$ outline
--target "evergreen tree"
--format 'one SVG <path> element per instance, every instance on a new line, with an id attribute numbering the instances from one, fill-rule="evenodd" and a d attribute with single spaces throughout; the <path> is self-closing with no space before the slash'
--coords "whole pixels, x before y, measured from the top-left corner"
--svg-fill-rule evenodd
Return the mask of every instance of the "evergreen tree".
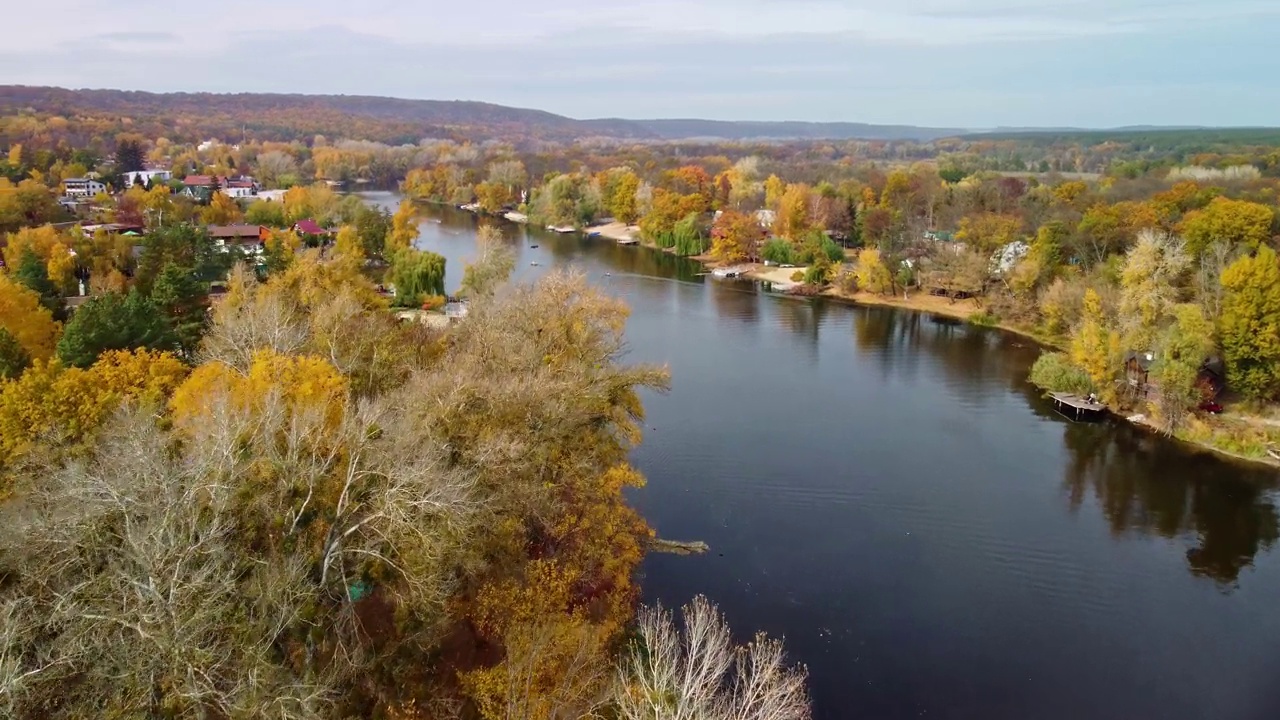
<path id="1" fill-rule="evenodd" d="M 117 145 L 115 161 L 115 172 L 122 175 L 140 171 L 144 169 L 144 153 L 140 142 L 133 140 L 122 140 Z"/>
<path id="2" fill-rule="evenodd" d="M 55 320 L 64 321 L 67 315 L 65 301 L 55 286 L 49 278 L 46 264 L 32 249 L 26 248 L 21 257 L 14 275 L 16 281 L 39 295 L 41 302 L 52 314 Z"/>
<path id="3" fill-rule="evenodd" d="M 208 295 L 205 285 L 197 279 L 191 268 L 168 263 L 163 269 L 155 281 L 150 300 L 155 306 L 163 312 L 167 319 L 175 341 L 184 355 L 191 357 L 197 348 L 208 325 L 207 301 Z"/>
<path id="4" fill-rule="evenodd" d="M 57 348 L 58 357 L 68 366 L 87 367 L 93 364 L 101 353 L 110 350 L 129 350 L 141 348 L 169 351 L 176 348 L 174 335 L 163 312 L 149 299 L 140 294 L 135 287 L 127 296 L 116 293 L 109 293 L 92 299 L 79 308 L 68 323 Z"/>
<path id="5" fill-rule="evenodd" d="M 17 340 L 7 329 L 0 327 L 0 380 L 17 378 L 30 364 L 31 360 L 30 354 L 19 344 Z"/>

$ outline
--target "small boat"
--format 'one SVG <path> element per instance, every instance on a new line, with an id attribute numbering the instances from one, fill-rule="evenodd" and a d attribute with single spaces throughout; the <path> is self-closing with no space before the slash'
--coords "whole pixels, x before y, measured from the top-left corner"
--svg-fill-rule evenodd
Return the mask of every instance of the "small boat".
<path id="1" fill-rule="evenodd" d="M 538 244 L 533 244 L 529 246 L 531 250 L 532 249 L 536 249 L 540 247 Z"/>
<path id="2" fill-rule="evenodd" d="M 588 239 L 589 238 L 597 238 L 601 236 L 601 232 L 597 231 L 592 231 L 587 234 Z"/>
<path id="3" fill-rule="evenodd" d="M 533 261 L 529 264 L 532 266 L 539 266 L 539 264 L 537 261 Z"/>

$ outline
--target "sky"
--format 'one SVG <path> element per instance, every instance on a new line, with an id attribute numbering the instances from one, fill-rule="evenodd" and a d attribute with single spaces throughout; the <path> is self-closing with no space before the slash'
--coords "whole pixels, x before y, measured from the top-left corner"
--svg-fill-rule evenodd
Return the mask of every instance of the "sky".
<path id="1" fill-rule="evenodd" d="M 1280 0 L 501 0 L 231 0 L 193 4 L 163 0 L 64 0 L 54 3 L 14 1 L 2 11 L 9 30 L 0 51 L 0 83 L 157 91 L 272 92 L 476 100 L 539 109 L 578 118 L 596 117 L 843 121 L 980 129 L 1001 126 L 1280 125 Z"/>

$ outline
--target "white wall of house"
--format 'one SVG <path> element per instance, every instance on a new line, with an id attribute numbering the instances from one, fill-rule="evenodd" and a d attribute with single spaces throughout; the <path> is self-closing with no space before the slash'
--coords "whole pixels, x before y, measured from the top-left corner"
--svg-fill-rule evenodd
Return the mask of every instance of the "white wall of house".
<path id="1" fill-rule="evenodd" d="M 93 197 L 100 193 L 105 192 L 106 186 L 99 181 L 87 179 L 69 179 L 64 181 L 63 185 L 65 195 L 71 197 Z"/>
<path id="2" fill-rule="evenodd" d="M 254 194 L 254 189 L 250 187 L 227 187 L 220 190 L 223 194 L 233 198 L 243 198 L 252 197 Z"/>
<path id="3" fill-rule="evenodd" d="M 139 175 L 144 185 L 148 182 L 168 182 L 172 177 L 172 173 L 167 170 L 143 170 L 123 175 L 126 188 L 132 187 Z"/>

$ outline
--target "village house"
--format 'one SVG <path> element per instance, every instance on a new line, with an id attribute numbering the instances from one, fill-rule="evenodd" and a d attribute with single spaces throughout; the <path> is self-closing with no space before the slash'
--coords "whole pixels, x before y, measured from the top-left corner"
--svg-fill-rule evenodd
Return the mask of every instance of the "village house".
<path id="1" fill-rule="evenodd" d="M 91 198 L 106 191 L 106 185 L 100 181 L 88 178 L 69 178 L 63 180 L 62 184 L 64 196 L 75 198 Z"/>
<path id="2" fill-rule="evenodd" d="M 224 194 L 233 198 L 246 198 L 256 196 L 260 188 L 256 180 L 250 176 L 221 177 L 205 175 L 187 175 L 183 181 L 183 193 L 191 197 L 202 200 L 208 199 L 215 187 Z"/>
<path id="3" fill-rule="evenodd" d="M 1158 385 L 1151 377 L 1151 371 L 1156 361 L 1155 353 L 1149 352 L 1129 351 L 1124 357 L 1124 383 L 1135 398 L 1149 398 L 1158 390 Z M 1216 400 L 1225 389 L 1225 365 L 1221 358 L 1211 357 L 1205 359 L 1198 370 L 1196 384 L 1201 391 L 1202 399 L 1208 401 Z"/>
<path id="4" fill-rule="evenodd" d="M 265 226 L 245 224 L 223 226 L 213 225 L 207 226 L 207 231 L 218 247 L 223 250 L 232 246 L 239 247 L 243 252 L 255 255 L 261 253 L 269 235 L 269 231 Z"/>
<path id="5" fill-rule="evenodd" d="M 292 228 L 294 231 L 303 236 L 324 237 L 329 235 L 330 231 L 319 225 L 315 220 L 309 219 L 298 221 Z"/>

